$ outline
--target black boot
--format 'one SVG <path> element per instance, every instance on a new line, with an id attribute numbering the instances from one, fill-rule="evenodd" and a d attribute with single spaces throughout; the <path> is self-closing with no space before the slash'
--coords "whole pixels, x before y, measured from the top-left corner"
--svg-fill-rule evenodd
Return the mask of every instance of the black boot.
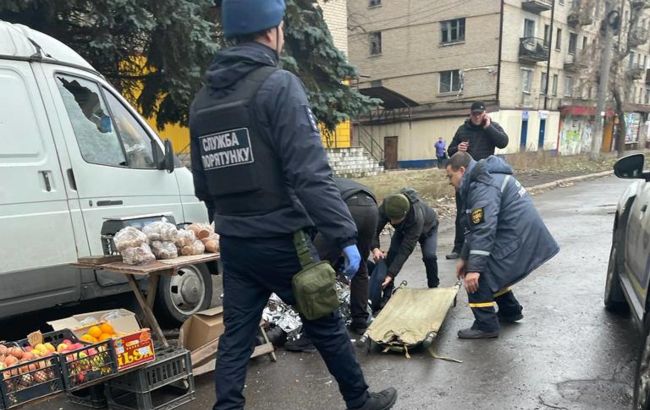
<path id="1" fill-rule="evenodd" d="M 427 283 L 429 288 L 437 288 L 439 284 L 437 257 L 431 257 L 423 260 L 425 265 L 427 278 Z"/>
<path id="2" fill-rule="evenodd" d="M 298 352 L 315 352 L 316 350 L 315 346 L 314 346 L 309 338 L 303 333 L 298 336 L 298 337 L 288 341 L 284 344 L 284 348 L 289 351 Z"/>
<path id="3" fill-rule="evenodd" d="M 367 401 L 361 407 L 357 407 L 348 410 L 387 410 L 393 407 L 397 399 L 397 391 L 391 387 L 377 393 L 369 393 L 369 397 Z"/>

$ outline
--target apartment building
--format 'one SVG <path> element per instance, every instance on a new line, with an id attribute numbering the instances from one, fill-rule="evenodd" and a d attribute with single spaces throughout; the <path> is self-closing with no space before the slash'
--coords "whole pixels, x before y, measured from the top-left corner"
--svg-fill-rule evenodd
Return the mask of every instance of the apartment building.
<path id="1" fill-rule="evenodd" d="M 502 125 L 510 137 L 510 144 L 500 153 L 512 153 L 520 151 L 553 150 L 568 154 L 586 151 L 590 146 L 595 110 L 601 49 L 599 30 L 605 11 L 605 0 L 436 0 L 364 0 L 348 3 L 349 58 L 361 72 L 357 85 L 362 93 L 384 99 L 383 108 L 357 121 L 354 136 L 366 147 L 368 140 L 383 146 L 387 164 L 409 167 L 430 165 L 435 157 L 433 144 L 439 136 L 450 142 L 457 128 L 467 116 L 469 106 L 473 100 L 484 100 L 494 119 Z M 639 43 L 628 58 L 626 83 L 630 114 L 626 121 L 631 124 L 630 140 L 645 134 L 642 130 L 649 109 L 650 95 L 645 80 L 648 66 L 647 13 L 645 8 L 642 29 L 638 31 Z M 614 121 L 609 110 L 604 148 L 610 150 Z M 621 2 L 623 26 L 630 17 L 626 0 Z"/>

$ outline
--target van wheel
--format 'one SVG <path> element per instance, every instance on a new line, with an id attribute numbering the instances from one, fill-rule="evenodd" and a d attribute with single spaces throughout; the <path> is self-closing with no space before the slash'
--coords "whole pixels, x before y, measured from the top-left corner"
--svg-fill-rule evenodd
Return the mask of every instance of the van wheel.
<path id="1" fill-rule="evenodd" d="M 161 275 L 158 288 L 158 293 L 156 299 L 156 312 L 163 323 L 173 326 L 178 326 L 194 313 L 204 310 L 210 307 L 213 292 L 212 283 L 212 278 L 207 268 L 203 263 L 199 265 L 191 265 L 181 268 L 176 275 L 171 276 L 167 275 Z"/>
<path id="2" fill-rule="evenodd" d="M 647 322 L 644 327 L 645 329 L 643 343 L 637 366 L 634 391 L 634 404 L 633 408 L 636 410 L 646 410 L 650 409 L 650 331 L 649 333 L 650 327 Z"/>
<path id="3" fill-rule="evenodd" d="M 625 313 L 629 310 L 629 306 L 623 292 L 620 281 L 618 266 L 619 266 L 618 259 L 616 239 L 618 235 L 614 235 L 614 241 L 611 248 L 607 273 L 604 298 L 604 302 L 606 310 L 616 313 Z"/>

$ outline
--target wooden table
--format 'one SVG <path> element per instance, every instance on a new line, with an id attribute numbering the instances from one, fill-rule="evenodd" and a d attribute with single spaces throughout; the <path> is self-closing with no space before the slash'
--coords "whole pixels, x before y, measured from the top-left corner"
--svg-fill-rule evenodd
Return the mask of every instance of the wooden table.
<path id="1" fill-rule="evenodd" d="M 200 255 L 186 256 L 180 256 L 176 258 L 156 261 L 142 265 L 129 265 L 119 261 L 120 256 L 116 262 L 114 256 L 102 257 L 95 257 L 81 258 L 73 265 L 77 267 L 121 273 L 125 275 L 134 294 L 145 316 L 147 323 L 156 337 L 164 347 L 169 347 L 169 343 L 164 335 L 152 310 L 159 281 L 160 275 L 175 275 L 182 268 L 186 266 L 213 261 L 217 261 L 220 257 L 220 253 L 205 253 Z M 148 290 L 146 300 L 142 293 L 135 278 L 136 277 L 148 276 Z"/>

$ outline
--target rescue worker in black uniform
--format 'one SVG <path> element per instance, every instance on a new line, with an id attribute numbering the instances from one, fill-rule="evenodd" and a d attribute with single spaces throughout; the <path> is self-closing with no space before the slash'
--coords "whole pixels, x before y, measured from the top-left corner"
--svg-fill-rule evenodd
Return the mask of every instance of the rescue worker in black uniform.
<path id="1" fill-rule="evenodd" d="M 378 221 L 378 209 L 376 199 L 370 188 L 352 180 L 340 178 L 334 178 L 335 183 L 341 194 L 342 198 L 346 204 L 355 223 L 358 232 L 357 247 L 362 259 L 357 272 L 351 281 L 350 288 L 351 309 L 352 321 L 350 325 L 351 330 L 362 335 L 368 327 L 368 270 L 366 262 L 370 254 L 371 246 L 373 242 Z M 327 240 L 324 236 L 319 234 L 315 239 L 314 243 L 322 259 L 330 261 L 334 265 L 341 255 L 335 244 Z"/>
<path id="2" fill-rule="evenodd" d="M 364 334 L 368 326 L 369 318 L 368 304 L 369 292 L 369 277 L 368 266 L 366 262 L 369 256 L 371 246 L 373 242 L 378 221 L 378 210 L 375 195 L 368 187 L 352 180 L 334 177 L 334 181 L 341 194 L 342 198 L 347 205 L 358 231 L 357 246 L 362 259 L 357 272 L 350 282 L 350 307 L 352 319 L 350 325 L 350 330 L 360 335 Z M 342 258 L 340 249 L 336 244 L 326 239 L 324 235 L 318 234 L 313 241 L 321 259 L 329 261 L 332 266 L 338 267 Z M 285 343 L 284 348 L 290 351 L 301 352 L 314 352 L 315 348 L 308 337 L 301 333 Z"/>
<path id="3" fill-rule="evenodd" d="M 467 152 L 477 161 L 488 157 L 495 154 L 495 148 L 504 148 L 508 145 L 509 139 L 503 128 L 490 117 L 483 102 L 477 101 L 471 105 L 469 118 L 458 128 L 448 148 L 448 156 L 450 157 L 457 152 Z M 464 239 L 461 223 L 462 211 L 463 207 L 460 201 L 460 197 L 456 194 L 456 211 L 454 247 L 451 253 L 446 256 L 447 259 L 456 259 L 461 251 Z"/>
<path id="4" fill-rule="evenodd" d="M 296 76 L 278 67 L 279 55 L 284 43 L 283 20 L 285 9 L 284 0 L 223 0 L 221 6 L 223 35 L 238 45 L 219 51 L 206 73 L 206 85 L 197 93 L 190 110 L 190 124 L 192 167 L 196 197 L 215 207 L 215 229 L 220 235 L 224 293 L 223 301 L 225 330 L 218 347 L 215 375 L 217 400 L 213 408 L 217 410 L 243 409 L 245 404 L 243 393 L 247 368 L 264 306 L 273 291 L 289 304 L 296 304 L 291 280 L 302 268 L 294 238 L 295 233 L 315 227 L 326 237 L 337 244 L 345 256 L 344 274 L 351 276 L 357 271 L 360 258 L 356 245 L 356 230 L 351 217 L 333 181 L 315 118 L 311 111 L 303 85 Z M 317 320 L 303 320 L 304 330 L 314 343 L 337 382 L 348 409 L 389 409 L 396 401 L 397 394 L 394 388 L 370 394 L 340 315 L 335 311 Z M 312 258 L 317 259 L 317 254 L 310 242 Z"/>
<path id="5" fill-rule="evenodd" d="M 559 252 L 559 247 L 546 227 L 525 189 L 513 176 L 512 168 L 503 160 L 493 155 L 476 163 L 467 152 L 460 152 L 452 156 L 447 166 L 447 174 L 451 184 L 456 188 L 464 205 L 462 223 L 465 229 L 465 240 L 457 270 L 458 277 L 463 280 L 468 293 L 469 304 L 475 317 L 474 325 L 458 332 L 458 337 L 464 339 L 495 338 L 499 333 L 499 321 L 510 323 L 523 319 L 522 308 L 510 289 L 512 285 L 525 277 Z M 500 309 L 495 313 L 495 304 Z"/>
<path id="6" fill-rule="evenodd" d="M 388 268 L 386 277 L 381 285 L 384 290 L 384 295 L 389 295 L 394 287 L 395 278 L 419 241 L 421 246 L 422 256 L 426 271 L 428 288 L 436 288 L 439 284 L 437 257 L 436 253 L 437 245 L 438 217 L 435 210 L 422 201 L 415 190 L 408 188 L 403 188 L 400 193 L 387 196 L 379 207 L 379 220 L 373 244 L 373 257 L 376 262 L 384 258 Z M 395 232 L 392 236 L 388 253 L 382 252 L 380 248 L 379 236 L 388 222 L 395 228 Z"/>

